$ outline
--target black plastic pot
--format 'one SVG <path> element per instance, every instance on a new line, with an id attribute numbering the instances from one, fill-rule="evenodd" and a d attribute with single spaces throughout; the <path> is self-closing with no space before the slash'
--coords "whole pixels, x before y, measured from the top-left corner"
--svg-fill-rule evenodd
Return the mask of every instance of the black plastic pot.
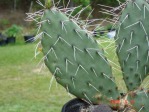
<path id="1" fill-rule="evenodd" d="M 8 37 L 6 41 L 7 44 L 15 44 L 16 40 L 16 38 L 14 37 Z"/>
<path id="2" fill-rule="evenodd" d="M 100 32 L 100 36 L 102 36 L 108 31 L 105 30 L 101 30 Z"/>
<path id="3" fill-rule="evenodd" d="M 34 42 L 34 35 L 27 35 L 23 37 L 25 38 L 24 39 L 25 43 L 30 43 Z"/>
<path id="4" fill-rule="evenodd" d="M 107 28 L 108 32 L 115 31 L 117 29 L 113 28 L 114 29 L 108 28 L 108 30 Z"/>
<path id="5" fill-rule="evenodd" d="M 74 99 L 73 99 L 66 103 L 63 107 L 61 112 L 81 112 L 81 110 L 86 108 L 90 105 L 88 103 L 80 99 L 76 98 Z"/>
<path id="6" fill-rule="evenodd" d="M 7 44 L 7 40 L 6 42 L 7 38 L 5 36 L 0 33 L 0 46 L 3 46 Z"/>
<path id="7" fill-rule="evenodd" d="M 105 34 L 106 32 L 107 34 L 107 30 L 99 30 L 97 31 L 93 31 L 94 38 L 95 37 L 104 36 Z"/>
<path id="8" fill-rule="evenodd" d="M 7 44 L 6 40 L 0 40 L 0 46 L 3 46 Z"/>
<path id="9" fill-rule="evenodd" d="M 74 99 L 73 99 L 66 103 L 63 107 L 61 112 L 114 112 L 109 105 L 104 104 L 96 105 L 91 105 L 84 101 L 80 99 L 76 98 Z"/>

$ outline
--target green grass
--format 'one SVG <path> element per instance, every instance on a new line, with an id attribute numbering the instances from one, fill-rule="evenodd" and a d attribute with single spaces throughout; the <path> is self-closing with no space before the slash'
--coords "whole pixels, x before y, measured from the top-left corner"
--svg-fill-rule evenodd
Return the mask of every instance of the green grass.
<path id="1" fill-rule="evenodd" d="M 50 90 L 49 91 L 51 75 L 49 71 L 45 68 L 40 71 L 40 66 L 37 66 L 39 61 L 42 57 L 42 55 L 38 55 L 37 59 L 33 59 L 34 55 L 35 44 L 24 44 L 18 43 L 15 45 L 11 45 L 3 47 L 0 47 L 0 112 L 61 112 L 61 109 L 64 104 L 71 99 L 65 89 L 59 85 L 54 81 Z M 106 51 L 108 52 L 107 57 L 114 62 L 119 66 L 117 58 L 115 55 L 114 44 L 112 44 L 109 48 L 105 48 L 111 43 L 111 40 L 105 39 L 100 39 L 101 44 Z M 111 63 L 115 69 L 113 69 L 113 73 L 115 77 L 117 85 L 122 92 L 126 92 L 126 88 L 123 79 L 122 74 L 120 70 L 115 70 L 120 68 Z M 149 77 L 144 81 L 148 83 Z"/>
<path id="2" fill-rule="evenodd" d="M 56 86 L 56 82 L 54 81 L 50 91 L 49 88 L 51 76 L 50 72 L 46 69 L 43 69 L 40 73 L 40 66 L 36 66 L 40 60 L 42 55 L 37 58 L 38 59 L 33 59 L 34 55 L 34 52 L 35 44 L 26 44 L 22 45 L 13 45 L 2 47 L 0 47 L 0 112 L 60 112 L 62 107 L 70 98 L 65 90 L 60 85 Z"/>

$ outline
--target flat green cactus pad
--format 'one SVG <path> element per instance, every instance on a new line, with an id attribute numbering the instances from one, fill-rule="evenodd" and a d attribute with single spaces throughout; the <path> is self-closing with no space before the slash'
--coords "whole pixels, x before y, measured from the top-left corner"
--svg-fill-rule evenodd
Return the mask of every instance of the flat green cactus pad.
<path id="1" fill-rule="evenodd" d="M 138 88 L 143 81 L 147 76 L 149 72 L 149 4 L 145 1 L 147 0 L 130 0 L 123 11 L 119 21 L 120 21 L 120 24 L 117 33 L 116 38 L 115 36 L 117 47 L 117 52 L 119 60 L 123 73 L 124 79 L 126 83 L 128 90 L 134 90 Z"/>
<path id="2" fill-rule="evenodd" d="M 136 92 L 130 94 L 128 98 L 131 103 L 132 101 L 132 104 L 134 108 L 137 112 L 148 112 L 149 110 L 149 91 L 145 90 L 140 90 Z"/>
<path id="3" fill-rule="evenodd" d="M 104 102 L 104 100 L 116 99 L 119 97 L 119 93 L 113 78 L 112 73 L 111 67 L 108 62 L 104 55 L 103 51 L 94 40 L 86 31 L 86 30 L 81 29 L 77 24 L 77 22 L 73 19 L 68 18 L 65 14 L 54 8 L 49 9 L 51 10 L 45 10 L 41 21 L 41 28 L 42 34 L 43 36 L 41 41 L 43 48 L 43 52 L 45 56 L 45 63 L 55 78 L 56 78 L 57 82 L 67 89 L 67 91 L 71 93 L 79 98 L 84 99 L 89 102 L 92 103 L 97 104 L 101 102 Z"/>

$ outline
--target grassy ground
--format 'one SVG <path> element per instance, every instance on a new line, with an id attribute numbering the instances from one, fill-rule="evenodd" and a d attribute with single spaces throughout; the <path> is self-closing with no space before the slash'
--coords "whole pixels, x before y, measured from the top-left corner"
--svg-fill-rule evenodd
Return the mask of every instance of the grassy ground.
<path id="1" fill-rule="evenodd" d="M 70 99 L 70 97 L 68 96 L 66 91 L 60 86 L 56 86 L 56 85 L 55 81 L 52 86 L 51 90 L 49 90 L 50 81 L 51 75 L 47 69 L 43 69 L 40 73 L 40 66 L 37 66 L 38 63 L 41 56 L 38 57 L 38 59 L 32 59 L 34 55 L 34 50 L 35 44 L 27 44 L 29 45 L 22 44 L 24 45 L 20 45 L 0 47 L 0 112 L 60 112 L 62 105 Z"/>
<path id="2" fill-rule="evenodd" d="M 56 86 L 56 82 L 53 83 L 51 90 L 49 90 L 51 76 L 50 72 L 46 69 L 42 69 L 41 73 L 40 70 L 40 66 L 37 66 L 42 56 L 42 55 L 38 56 L 37 59 L 33 59 L 34 55 L 35 44 L 29 44 L 17 43 L 17 45 L 6 46 L 4 47 L 0 47 L 0 98 L 0 112 L 60 112 L 61 109 L 64 103 L 71 99 L 68 95 L 66 91 L 60 86 Z M 114 74 L 115 74 L 118 85 L 121 90 L 124 90 L 124 83 L 120 81 L 122 80 L 121 72 L 119 71 L 114 70 Z M 110 44 L 108 40 L 102 39 L 100 41 L 104 47 Z M 114 63 L 116 60 L 116 65 L 117 63 L 117 58 L 113 58 L 114 54 L 113 53 L 109 53 L 108 58 L 113 59 Z M 106 49 L 107 52 L 114 52 L 110 46 L 110 49 Z"/>
<path id="3" fill-rule="evenodd" d="M 68 95 L 66 91 L 54 81 L 50 90 L 49 90 L 51 75 L 49 71 L 45 68 L 40 73 L 40 66 L 37 66 L 42 56 L 42 55 L 38 56 L 37 59 L 33 59 L 34 55 L 35 44 L 28 44 L 18 43 L 15 45 L 6 46 L 4 47 L 0 47 L 0 112 L 60 112 L 62 107 L 67 101 L 71 99 Z M 107 57 L 114 62 L 115 62 L 115 64 L 111 63 L 114 67 L 113 72 L 114 75 L 119 88 L 122 92 L 126 92 L 124 81 L 122 81 L 122 74 L 119 69 L 120 69 L 118 63 L 117 58 L 114 53 L 115 52 L 114 48 L 114 44 L 113 44 L 109 47 L 104 47 L 110 45 L 111 41 L 104 39 L 100 39 L 100 43 L 104 46 L 103 48 L 108 52 Z M 148 79 L 147 77 L 146 82 L 148 82 L 149 78 Z"/>

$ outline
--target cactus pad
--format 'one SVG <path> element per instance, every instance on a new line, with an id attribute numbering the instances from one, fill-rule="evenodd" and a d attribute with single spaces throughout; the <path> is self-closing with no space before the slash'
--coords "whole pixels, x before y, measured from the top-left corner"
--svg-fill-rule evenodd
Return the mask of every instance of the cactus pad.
<path id="1" fill-rule="evenodd" d="M 42 16 L 41 23 L 41 29 L 42 36 L 41 43 L 43 47 L 43 51 L 45 59 L 45 63 L 59 84 L 60 84 L 67 89 L 66 90 L 79 98 L 84 99 L 89 102 L 92 103 L 97 104 L 101 102 L 108 101 L 111 99 L 116 99 L 119 97 L 119 93 L 113 77 L 112 74 L 111 67 L 105 56 L 103 51 L 89 34 L 77 24 L 76 20 L 72 19 L 68 17 L 62 12 L 59 10 L 55 8 L 50 8 L 52 9 L 46 9 L 43 14 Z"/>
<path id="2" fill-rule="evenodd" d="M 128 98 L 131 103 L 132 101 L 133 108 L 138 112 L 148 112 L 149 110 L 149 91 L 148 91 L 144 89 L 143 89 L 141 90 L 140 90 L 136 92 L 132 92 L 129 96 Z"/>
<path id="3" fill-rule="evenodd" d="M 149 17 L 149 4 L 145 1 L 147 0 L 130 0 L 123 11 L 119 21 L 120 21 L 120 24 L 117 33 L 116 38 L 115 36 L 117 47 L 117 52 L 119 60 L 123 73 L 124 80 L 127 86 L 128 90 L 134 90 L 138 88 L 143 81 L 147 76 L 149 72 L 149 21 L 148 23 Z"/>

